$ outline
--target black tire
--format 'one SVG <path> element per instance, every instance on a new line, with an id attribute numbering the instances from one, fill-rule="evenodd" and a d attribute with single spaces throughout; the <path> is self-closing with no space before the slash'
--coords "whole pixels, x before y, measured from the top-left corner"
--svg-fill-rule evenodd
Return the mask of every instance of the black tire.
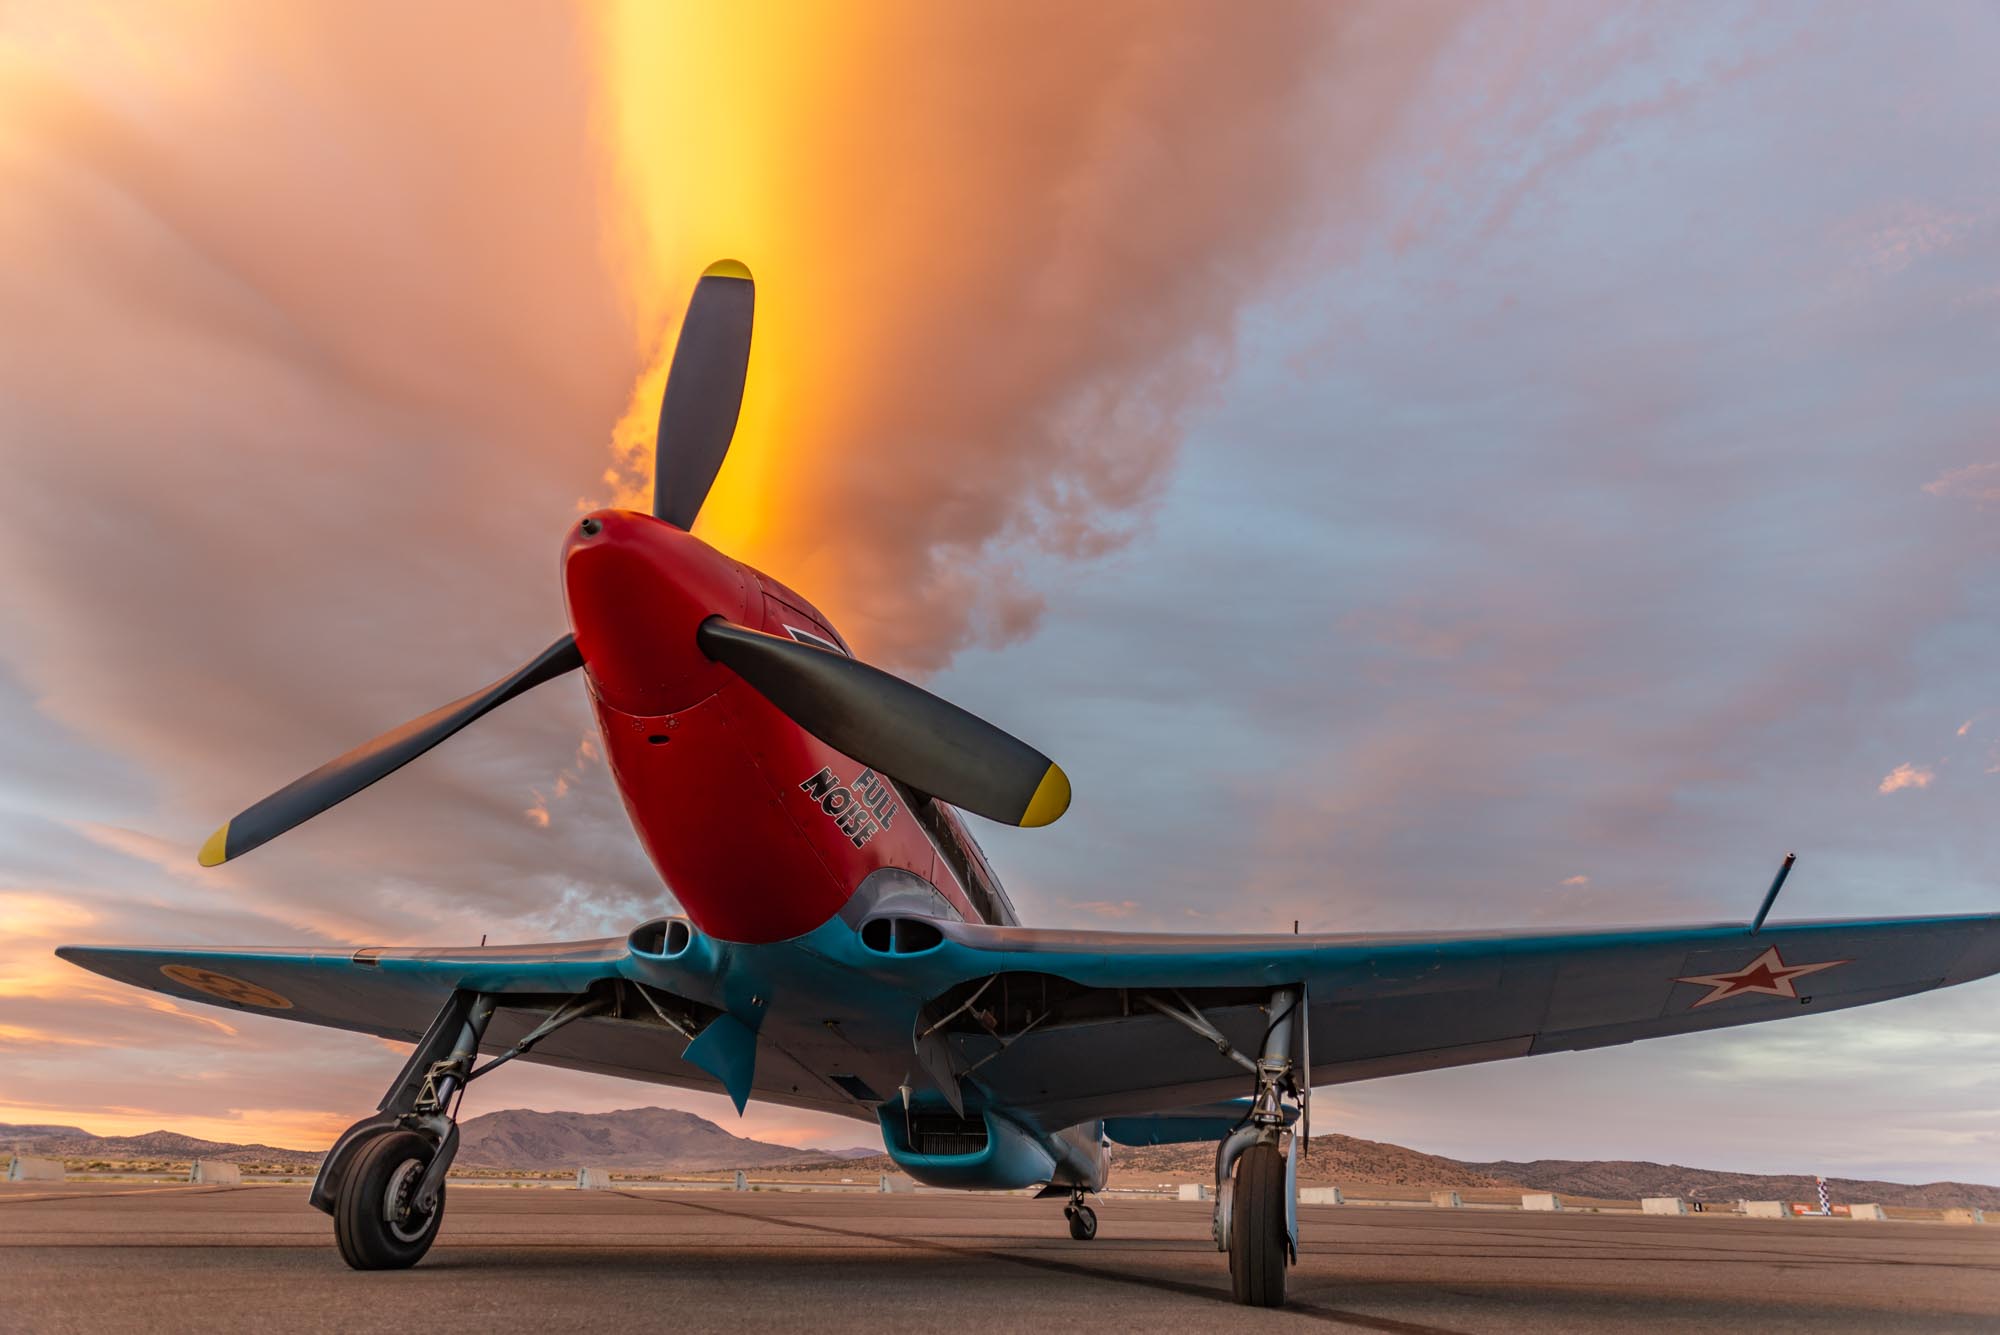
<path id="1" fill-rule="evenodd" d="M 413 1214 L 408 1200 L 436 1152 L 429 1139 L 408 1130 L 392 1130 L 373 1137 L 355 1151 L 336 1194 L 334 1217 L 336 1239 L 341 1255 L 350 1267 L 359 1270 L 403 1269 L 412 1266 L 425 1255 L 434 1241 L 445 1206 L 445 1190 L 441 1183 L 436 1208 L 428 1215 Z M 386 1217 L 392 1196 L 397 1197 L 397 1220 Z"/>
<path id="2" fill-rule="evenodd" d="M 1097 1234 L 1098 1222 L 1094 1211 L 1088 1204 L 1066 1208 L 1070 1235 L 1074 1240 L 1083 1241 L 1093 1240 Z"/>
<path id="3" fill-rule="evenodd" d="M 1236 1162 L 1231 1204 L 1230 1266 L 1234 1296 L 1240 1304 L 1264 1307 L 1281 1307 L 1285 1301 L 1288 1256 L 1285 1161 L 1276 1144 L 1254 1144 L 1242 1153 Z"/>

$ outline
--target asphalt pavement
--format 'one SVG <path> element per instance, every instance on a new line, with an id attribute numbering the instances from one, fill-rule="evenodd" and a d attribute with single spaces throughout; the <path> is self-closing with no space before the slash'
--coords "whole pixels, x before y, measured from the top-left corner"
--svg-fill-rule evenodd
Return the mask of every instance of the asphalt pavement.
<path id="1" fill-rule="evenodd" d="M 1240 1330 L 1330 1328 L 1412 1333 L 1498 1331 L 2000 1331 L 2000 1227 L 1814 1220 L 1759 1221 L 1720 1215 L 1661 1217 L 1342 1206 L 1301 1208 L 1303 1244 L 1285 1312 L 1243 1310 L 1230 1302 L 1226 1260 L 1208 1240 L 1208 1205 L 1156 1200 L 1106 1200 L 1094 1242 L 1070 1241 L 1057 1202 L 979 1195 L 590 1191 L 452 1185 L 440 1239 L 427 1259 L 407 1273 L 351 1273 L 333 1250 L 330 1219 L 310 1209 L 299 1186 L 218 1188 L 80 1183 L 0 1186 L 0 1330 L 41 1335 L 62 1332 L 476 1331 L 761 1330 Z"/>

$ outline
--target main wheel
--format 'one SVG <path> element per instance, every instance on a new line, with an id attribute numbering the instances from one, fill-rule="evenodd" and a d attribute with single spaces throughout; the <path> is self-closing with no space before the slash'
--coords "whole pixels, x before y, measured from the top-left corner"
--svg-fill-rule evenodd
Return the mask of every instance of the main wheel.
<path id="1" fill-rule="evenodd" d="M 1234 1296 L 1242 1304 L 1269 1307 L 1284 1305 L 1288 1256 L 1285 1161 L 1276 1144 L 1260 1143 L 1247 1148 L 1236 1161 L 1231 1207 L 1229 1258 Z"/>
<path id="2" fill-rule="evenodd" d="M 1097 1235 L 1098 1222 L 1094 1211 L 1089 1205 L 1078 1205 L 1065 1208 L 1071 1238 L 1080 1241 L 1090 1241 Z"/>
<path id="3" fill-rule="evenodd" d="M 407 1130 L 392 1130 L 373 1137 L 357 1150 L 337 1191 L 334 1213 L 336 1238 L 342 1258 L 356 1270 L 398 1269 L 411 1267 L 427 1253 L 436 1235 L 445 1205 L 442 1183 L 435 1206 L 428 1214 L 417 1210 L 414 1199 L 417 1188 L 436 1150 L 427 1138 Z"/>

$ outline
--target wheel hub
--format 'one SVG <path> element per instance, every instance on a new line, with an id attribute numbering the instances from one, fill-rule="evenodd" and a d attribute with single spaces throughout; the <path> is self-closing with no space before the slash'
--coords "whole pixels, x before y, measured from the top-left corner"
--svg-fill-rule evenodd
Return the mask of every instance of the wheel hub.
<path id="1" fill-rule="evenodd" d="M 413 1158 L 404 1160 L 391 1176 L 384 1193 L 383 1217 L 391 1233 L 399 1240 L 407 1243 L 419 1240 L 429 1226 L 430 1215 L 416 1211 L 414 1195 L 424 1173 L 425 1163 Z"/>

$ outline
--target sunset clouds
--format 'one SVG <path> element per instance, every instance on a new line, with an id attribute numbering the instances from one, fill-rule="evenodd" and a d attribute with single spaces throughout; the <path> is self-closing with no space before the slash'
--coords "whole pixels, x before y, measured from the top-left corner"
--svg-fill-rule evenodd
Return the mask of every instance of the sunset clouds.
<path id="1" fill-rule="evenodd" d="M 1022 909 L 1039 922 L 1183 929 L 1374 929 L 1747 918 L 1783 851 L 1801 851 L 1780 916 L 1994 908 L 1993 662 L 2000 653 L 2000 387 L 2000 115 L 1987 66 L 1997 20 L 1970 6 L 1913 25 L 1884 10 L 1365 6 L 1223 8 L 842 6 L 525 8 L 211 7 L 64 6 L 0 42 L 0 1065 L 0 1119 L 322 1141 L 374 1101 L 396 1058 L 383 1044 L 147 998 L 52 960 L 61 940 L 294 945 L 548 939 L 618 932 L 672 902 L 638 854 L 570 683 L 523 698 L 390 781 L 236 865 L 201 873 L 192 851 L 216 820 L 366 736 L 495 678 L 562 629 L 555 547 L 577 504 L 642 490 L 656 365 L 695 271 L 725 251 L 758 272 L 761 324 L 744 430 L 702 531 L 825 603 L 864 652 L 909 668 L 1058 756 L 1077 784 L 1073 812 L 1048 831 L 981 831 Z M 1972 1177 L 2000 1148 L 1964 1130 L 2000 1089 L 1954 1053 L 2000 1043 L 1991 997 L 1971 991 L 1788 1027 L 1329 1092 L 1340 1128 L 1483 1157 L 1579 1153 Z M 509 1067 L 490 1105 L 630 1107 L 651 1090 Z M 1828 1051 L 1873 1053 L 1897 1088 L 1824 1098 Z M 755 1109 L 749 1133 L 852 1143 L 857 1130 Z M 1727 1093 L 1713 1123 L 1632 1095 L 1647 1087 Z"/>
<path id="2" fill-rule="evenodd" d="M 1884 795 L 1905 789 L 1923 789 L 1929 787 L 1936 776 L 1934 771 L 1926 767 L 1914 766 L 1906 763 L 1898 765 L 1880 781 L 1876 790 Z"/>

